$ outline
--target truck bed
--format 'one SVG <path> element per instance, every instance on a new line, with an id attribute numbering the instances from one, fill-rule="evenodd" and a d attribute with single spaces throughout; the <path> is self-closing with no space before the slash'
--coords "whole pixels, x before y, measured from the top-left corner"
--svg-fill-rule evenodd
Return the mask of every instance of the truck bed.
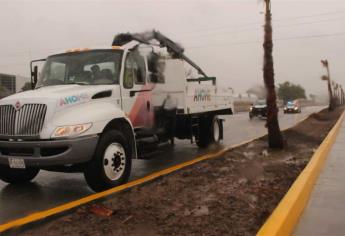
<path id="1" fill-rule="evenodd" d="M 202 84 L 196 83 L 198 82 L 188 83 L 186 88 L 185 101 L 185 113 L 190 114 L 207 112 L 220 110 L 231 109 L 233 110 L 233 100 L 229 90 L 222 88 L 218 88 L 214 85 Z"/>
<path id="2" fill-rule="evenodd" d="M 176 104 L 179 110 L 183 110 L 183 114 L 193 114 L 200 113 L 223 110 L 229 110 L 233 111 L 233 99 L 229 89 L 225 88 L 220 88 L 216 86 L 216 77 L 186 78 L 186 71 L 183 60 L 177 59 L 164 59 L 164 74 L 165 82 L 156 84 L 153 93 L 154 106 L 161 106 L 169 93 L 173 101 L 176 100 Z M 231 112 L 227 112 L 226 114 L 231 114 Z"/>

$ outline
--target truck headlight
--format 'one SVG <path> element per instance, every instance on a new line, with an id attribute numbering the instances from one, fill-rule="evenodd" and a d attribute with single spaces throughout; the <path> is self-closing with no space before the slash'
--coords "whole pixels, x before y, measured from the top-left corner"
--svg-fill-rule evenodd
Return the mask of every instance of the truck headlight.
<path id="1" fill-rule="evenodd" d="M 54 138 L 66 137 L 70 137 L 77 136 L 87 131 L 92 125 L 92 123 L 86 123 L 88 124 L 84 124 L 65 126 L 61 126 L 56 128 L 51 137 Z"/>

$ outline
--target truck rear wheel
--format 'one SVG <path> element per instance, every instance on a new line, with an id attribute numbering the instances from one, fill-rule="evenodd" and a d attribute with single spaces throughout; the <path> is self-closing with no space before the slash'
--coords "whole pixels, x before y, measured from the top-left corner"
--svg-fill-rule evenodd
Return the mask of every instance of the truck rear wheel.
<path id="1" fill-rule="evenodd" d="M 216 117 L 215 116 L 212 122 L 211 135 L 212 133 L 212 140 L 210 140 L 214 143 L 218 143 L 221 139 L 222 127 L 221 121 Z"/>
<path id="2" fill-rule="evenodd" d="M 122 184 L 128 181 L 130 175 L 131 167 L 131 150 L 129 146 L 129 142 L 126 138 L 120 131 L 114 130 L 110 130 L 102 134 L 94 155 L 93 159 L 87 165 L 84 171 L 84 174 L 86 181 L 93 191 L 99 192 Z"/>
<path id="3" fill-rule="evenodd" d="M 40 170 L 41 169 L 36 168 L 18 169 L 11 169 L 10 167 L 1 165 L 0 168 L 0 179 L 5 182 L 12 184 L 18 184 L 27 183 L 29 182 L 37 176 Z"/>
<path id="4" fill-rule="evenodd" d="M 199 127 L 199 136 L 197 142 L 198 147 L 202 148 L 206 147 L 212 143 L 217 143 L 220 141 L 222 132 L 222 127 L 221 122 L 216 115 L 215 117 L 211 117 L 203 118 L 200 120 Z"/>

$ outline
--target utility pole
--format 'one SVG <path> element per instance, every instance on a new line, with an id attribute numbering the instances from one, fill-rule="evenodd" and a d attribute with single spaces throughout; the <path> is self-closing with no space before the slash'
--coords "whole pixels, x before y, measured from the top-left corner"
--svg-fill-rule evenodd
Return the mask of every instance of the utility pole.
<path id="1" fill-rule="evenodd" d="M 330 73 L 328 60 L 321 60 L 322 65 L 326 68 L 327 74 L 327 76 L 323 76 L 322 79 L 323 80 L 327 80 L 328 84 L 329 100 L 329 108 L 328 106 L 329 111 L 333 111 L 334 109 L 334 104 L 331 83 Z"/>
<path id="2" fill-rule="evenodd" d="M 332 82 L 333 95 L 334 105 L 337 106 L 337 83 L 333 81 Z"/>
<path id="3" fill-rule="evenodd" d="M 337 99 L 336 98 L 337 102 L 337 106 L 340 105 L 340 96 L 339 89 L 339 85 L 337 82 L 335 86 L 336 95 Z"/>
<path id="4" fill-rule="evenodd" d="M 333 96 L 334 101 L 334 105 L 337 106 L 337 86 L 336 82 L 332 81 Z"/>
<path id="5" fill-rule="evenodd" d="M 263 77 L 265 86 L 267 91 L 267 98 L 266 96 L 267 104 L 267 119 L 266 126 L 268 130 L 268 143 L 270 148 L 278 148 L 282 149 L 284 146 L 283 138 L 280 129 L 278 119 L 278 111 L 276 99 L 275 85 L 274 80 L 274 73 L 273 54 L 272 56 L 273 48 L 273 36 L 271 6 L 271 0 L 265 0 L 266 11 L 265 15 L 264 36 L 264 44 L 263 42 L 264 54 Z"/>

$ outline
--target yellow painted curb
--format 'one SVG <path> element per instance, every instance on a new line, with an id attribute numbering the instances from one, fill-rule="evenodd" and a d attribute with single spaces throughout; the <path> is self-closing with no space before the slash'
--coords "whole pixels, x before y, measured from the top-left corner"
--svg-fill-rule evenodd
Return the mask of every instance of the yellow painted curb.
<path id="1" fill-rule="evenodd" d="M 222 155 L 228 151 L 240 146 L 247 144 L 255 140 L 266 136 L 266 134 L 223 149 L 215 153 L 206 154 L 206 155 L 198 157 L 190 161 L 185 162 L 171 167 L 151 174 L 142 178 L 135 180 L 123 185 L 107 190 L 103 192 L 92 194 L 83 198 L 74 201 L 46 210 L 35 213 L 0 225 L 0 233 L 15 227 L 17 227 L 40 220 L 41 220 L 50 216 L 55 215 L 82 205 L 101 198 L 144 183 L 152 180 L 161 176 L 166 175 L 175 171 L 194 164 L 199 162 L 205 160 L 218 157 Z M 290 127 L 291 128 L 307 119 L 310 115 L 297 122 L 294 126 Z M 284 131 L 290 128 L 288 128 L 281 130 Z"/>
<path id="2" fill-rule="evenodd" d="M 139 179 L 135 180 L 123 185 L 107 190 L 103 192 L 92 194 L 88 196 L 53 208 L 32 214 L 25 217 L 14 220 L 4 224 L 0 225 L 0 233 L 15 227 L 21 226 L 32 222 L 40 220 L 53 215 L 58 214 L 71 209 L 90 202 L 110 195 L 121 191 L 144 183 L 164 175 L 166 175 L 175 171 L 194 164 L 201 161 L 208 159 L 215 158 L 222 155 L 226 152 L 232 149 L 250 142 L 256 139 L 251 139 L 251 140 L 223 149 L 215 153 L 207 154 L 203 156 L 194 159 L 174 166 L 154 173 Z"/>
<path id="3" fill-rule="evenodd" d="M 307 204 L 315 183 L 333 145 L 339 132 L 340 128 L 345 116 L 345 111 L 343 113 L 327 136 L 312 157 L 308 164 L 295 181 L 287 193 L 257 234 L 257 236 L 280 236 L 291 235 L 306 205 Z"/>

